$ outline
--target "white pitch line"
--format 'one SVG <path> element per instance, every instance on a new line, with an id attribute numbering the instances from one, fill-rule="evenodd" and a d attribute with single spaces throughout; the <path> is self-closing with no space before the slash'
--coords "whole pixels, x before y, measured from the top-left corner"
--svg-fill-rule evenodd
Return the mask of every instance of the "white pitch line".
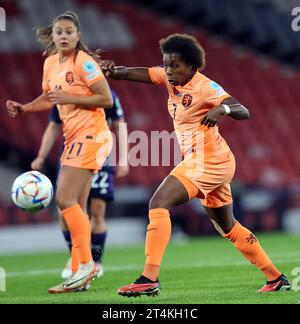
<path id="1" fill-rule="evenodd" d="M 198 268 L 214 267 L 231 266 L 252 266 L 247 260 L 235 261 L 237 260 L 227 260 L 222 262 L 201 262 L 185 264 L 179 265 L 180 264 L 166 265 L 169 269 L 173 269 Z M 59 274 L 63 269 L 53 268 L 52 269 L 40 270 L 23 271 L 15 272 L 8 272 L 6 277 L 9 278 L 25 277 L 38 276 L 42 276 L 50 274 Z M 143 265 L 131 264 L 133 265 L 127 265 L 121 266 L 123 265 L 113 266 L 105 266 L 105 271 L 108 272 L 133 271 L 141 271 Z M 294 258 L 284 258 L 280 259 L 276 259 L 276 263 L 280 263 L 283 264 L 288 263 L 295 262 Z M 300 261 L 298 261 L 298 265 L 296 262 L 295 266 L 300 266 Z"/>
<path id="2" fill-rule="evenodd" d="M 8 272 L 6 276 L 8 278 L 12 278 L 24 276 L 26 277 L 35 276 L 41 276 L 49 274 L 59 274 L 64 269 L 60 268 L 52 268 L 54 269 L 33 270 L 27 271 L 12 272 Z M 105 267 L 105 270 L 111 272 L 117 272 L 122 270 L 135 270 L 140 268 L 136 265 L 131 265 L 133 266 L 109 266 Z"/>

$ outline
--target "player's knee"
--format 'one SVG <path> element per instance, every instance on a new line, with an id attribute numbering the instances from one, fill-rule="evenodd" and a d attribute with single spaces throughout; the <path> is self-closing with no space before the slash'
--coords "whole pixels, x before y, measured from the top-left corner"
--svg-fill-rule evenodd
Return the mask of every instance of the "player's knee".
<path id="1" fill-rule="evenodd" d="M 217 232 L 222 236 L 224 236 L 226 234 L 220 227 L 215 224 L 214 225 L 214 226 Z"/>
<path id="2" fill-rule="evenodd" d="M 158 196 L 154 195 L 151 199 L 149 203 L 149 209 L 162 208 L 169 209 L 169 207 L 167 201 L 162 196 Z"/>
<path id="3" fill-rule="evenodd" d="M 106 202 L 98 199 L 93 199 L 91 202 L 90 208 L 90 212 L 91 216 L 93 219 L 94 223 L 103 223 L 105 218 L 106 204 Z"/>
<path id="4" fill-rule="evenodd" d="M 93 218 L 93 223 L 92 221 L 93 227 L 94 228 L 99 229 L 106 228 L 106 223 L 104 218 Z"/>
<path id="5" fill-rule="evenodd" d="M 93 208 L 95 209 L 91 209 L 90 213 L 94 223 L 101 224 L 99 223 L 104 223 L 105 219 L 105 212 L 103 208 L 96 208 L 98 209 Z"/>
<path id="6" fill-rule="evenodd" d="M 225 234 L 229 234 L 237 222 L 237 220 L 233 217 L 227 222 L 225 222 L 227 223 L 223 225 L 222 229 Z"/>
<path id="7" fill-rule="evenodd" d="M 56 203 L 59 209 L 63 211 L 64 210 L 70 207 L 71 207 L 76 204 L 76 202 L 70 199 L 63 194 L 62 194 L 58 192 L 56 195 Z"/>
<path id="8" fill-rule="evenodd" d="M 218 223 L 212 220 L 213 224 L 214 224 L 215 228 L 221 236 L 223 236 L 231 232 L 232 228 L 234 227 L 235 223 L 232 219 L 232 221 L 225 224 L 223 223 Z"/>

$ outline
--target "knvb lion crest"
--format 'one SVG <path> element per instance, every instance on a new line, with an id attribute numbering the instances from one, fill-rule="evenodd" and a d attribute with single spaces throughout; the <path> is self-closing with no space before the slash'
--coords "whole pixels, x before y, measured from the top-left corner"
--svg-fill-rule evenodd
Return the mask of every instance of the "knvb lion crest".
<path id="1" fill-rule="evenodd" d="M 257 242 L 257 240 L 255 236 L 251 233 L 246 239 L 247 242 L 252 245 L 253 244 Z"/>
<path id="2" fill-rule="evenodd" d="M 73 72 L 67 72 L 66 75 L 65 80 L 66 78 L 66 81 L 68 84 L 72 84 L 74 81 L 74 77 Z"/>
<path id="3" fill-rule="evenodd" d="M 182 105 L 186 108 L 187 108 L 192 104 L 193 98 L 190 94 L 185 94 L 183 97 L 182 101 Z"/>

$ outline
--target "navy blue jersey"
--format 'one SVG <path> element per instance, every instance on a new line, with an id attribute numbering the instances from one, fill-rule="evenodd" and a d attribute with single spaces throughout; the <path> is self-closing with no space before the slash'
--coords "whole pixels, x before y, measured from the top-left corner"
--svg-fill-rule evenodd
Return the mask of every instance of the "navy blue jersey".
<path id="1" fill-rule="evenodd" d="M 111 123 L 115 121 L 117 121 L 124 117 L 124 114 L 123 109 L 118 96 L 115 91 L 111 89 L 111 91 L 113 98 L 113 107 L 110 109 L 104 109 L 106 115 L 106 119 L 107 121 L 109 126 L 111 126 Z"/>
<path id="2" fill-rule="evenodd" d="M 112 122 L 117 121 L 125 116 L 118 96 L 114 90 L 111 90 L 113 98 L 113 107 L 109 109 L 104 109 L 106 115 L 106 119 L 109 127 L 110 125 L 111 127 Z M 51 111 L 49 118 L 49 120 L 54 122 L 58 124 L 62 124 L 59 115 L 58 110 L 56 106 L 54 106 Z"/>
<path id="3" fill-rule="evenodd" d="M 50 116 L 49 117 L 49 121 L 51 121 L 57 124 L 61 124 L 62 123 L 60 117 L 59 118 L 59 113 L 57 108 L 55 105 L 51 110 Z"/>
<path id="4" fill-rule="evenodd" d="M 108 166 L 104 166 L 98 173 L 93 176 L 93 179 L 89 196 L 89 199 L 101 199 L 107 202 L 113 201 L 114 199 L 114 185 L 113 180 L 114 174 L 114 170 L 113 168 Z"/>

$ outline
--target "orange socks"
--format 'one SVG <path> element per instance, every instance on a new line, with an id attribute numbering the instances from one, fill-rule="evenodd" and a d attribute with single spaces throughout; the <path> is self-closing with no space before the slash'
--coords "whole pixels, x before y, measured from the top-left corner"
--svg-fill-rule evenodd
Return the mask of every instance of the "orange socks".
<path id="1" fill-rule="evenodd" d="M 79 259 L 75 249 L 73 245 L 72 248 L 71 254 L 72 266 L 72 273 L 76 273 L 79 267 Z"/>
<path id="2" fill-rule="evenodd" d="M 255 236 L 246 228 L 237 222 L 232 229 L 228 234 L 224 235 L 224 237 L 230 240 L 234 245 L 244 256 L 247 259 L 253 264 L 255 264 L 259 270 L 263 272 L 269 282 L 277 279 L 281 274 L 273 264 L 264 251 Z"/>
<path id="3" fill-rule="evenodd" d="M 72 271 L 73 273 L 77 272 L 77 271 L 79 267 L 79 259 L 75 249 L 73 245 L 72 248 L 71 256 L 72 264 Z M 86 215 L 86 221 L 89 234 L 88 234 L 90 238 L 91 235 L 91 227 L 88 215 Z"/>
<path id="4" fill-rule="evenodd" d="M 167 209 L 159 208 L 154 209 L 150 209 L 149 214 L 150 223 L 147 228 L 146 243 L 145 253 L 146 255 L 146 264 L 144 270 L 143 275 L 150 279 L 154 281 L 157 279 L 159 273 L 159 269 L 164 253 L 169 241 L 171 234 L 171 225 L 170 214 Z"/>
<path id="5" fill-rule="evenodd" d="M 72 242 L 72 270 L 77 271 L 78 267 L 78 262 L 81 264 L 85 264 L 91 261 L 92 259 L 90 243 L 90 228 L 88 224 L 88 220 L 78 203 L 75 205 L 62 211 L 62 214 L 68 226 L 69 230 L 71 234 Z M 73 265 L 73 254 L 74 256 L 74 268 Z M 76 263 L 76 257 L 77 256 L 78 260 Z"/>

